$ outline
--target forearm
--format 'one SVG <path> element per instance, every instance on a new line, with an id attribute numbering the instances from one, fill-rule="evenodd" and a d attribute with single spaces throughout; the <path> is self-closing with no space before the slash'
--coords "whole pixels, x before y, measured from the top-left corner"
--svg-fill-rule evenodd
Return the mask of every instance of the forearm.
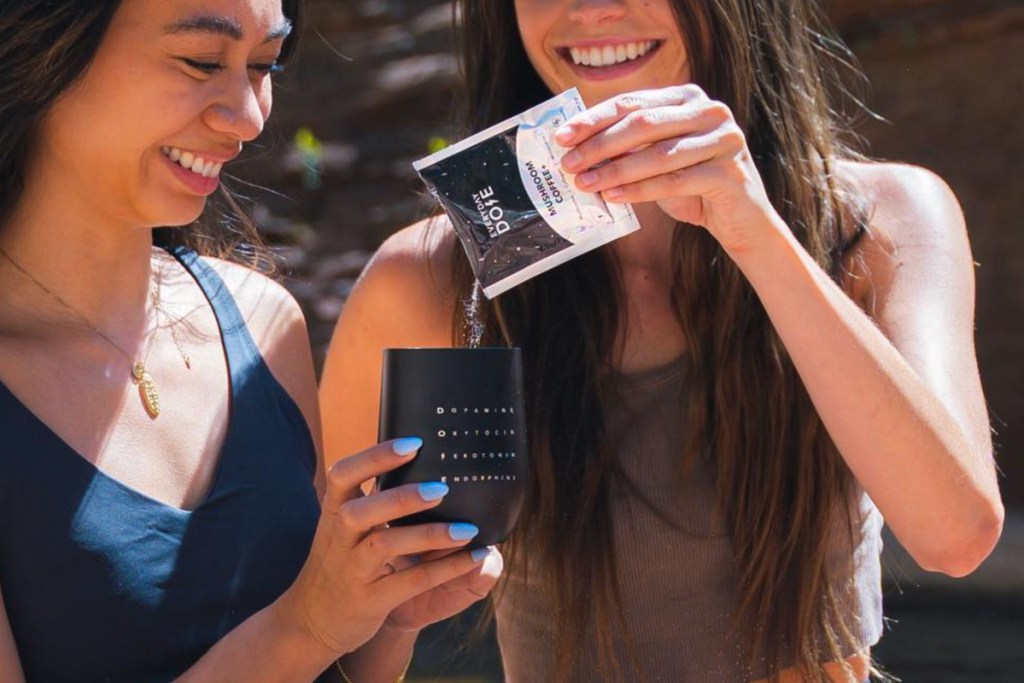
<path id="1" fill-rule="evenodd" d="M 215 681 L 248 681 L 254 683 L 310 683 L 334 662 L 336 655 L 310 637 L 298 627 L 291 625 L 278 614 L 275 605 L 271 605 L 246 620 L 222 639 L 186 672 L 177 679 L 177 683 L 205 683 Z"/>
<path id="2" fill-rule="evenodd" d="M 393 683 L 403 676 L 411 660 L 418 633 L 414 632 L 394 630 L 385 625 L 374 637 L 357 650 L 346 655 L 339 661 L 339 665 L 351 683 Z"/>
<path id="3" fill-rule="evenodd" d="M 763 245 L 732 256 L 754 288 L 784 344 L 824 424 L 854 475 L 869 493 L 902 543 L 923 566 L 956 574 L 971 570 L 994 543 L 991 531 L 1001 513 L 997 484 L 989 450 L 972 443 L 962 425 L 866 314 L 821 270 L 785 227 L 767 231 Z"/>

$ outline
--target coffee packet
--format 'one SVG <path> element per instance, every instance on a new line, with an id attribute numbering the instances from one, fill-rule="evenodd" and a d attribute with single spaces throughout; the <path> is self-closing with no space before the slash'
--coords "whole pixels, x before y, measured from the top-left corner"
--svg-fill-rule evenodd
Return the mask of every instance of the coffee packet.
<path id="1" fill-rule="evenodd" d="M 523 113 L 491 127 L 413 164 L 419 175 L 448 214 L 485 295 L 490 299 L 573 258 L 639 229 L 635 213 L 629 205 L 606 203 L 599 194 L 582 192 L 574 187 L 573 176 L 562 170 L 560 160 L 568 150 L 553 141 L 555 130 L 586 107 L 575 87 Z"/>

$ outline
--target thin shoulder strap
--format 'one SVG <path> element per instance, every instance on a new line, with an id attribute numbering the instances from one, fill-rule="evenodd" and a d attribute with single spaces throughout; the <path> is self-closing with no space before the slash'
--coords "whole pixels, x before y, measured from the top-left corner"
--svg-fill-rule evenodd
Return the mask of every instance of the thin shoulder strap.
<path id="1" fill-rule="evenodd" d="M 241 380 L 251 367 L 262 365 L 262 357 L 254 341 L 232 294 L 220 275 L 193 250 L 178 246 L 168 250 L 194 278 L 206 296 L 217 319 L 226 353 L 233 381 Z"/>

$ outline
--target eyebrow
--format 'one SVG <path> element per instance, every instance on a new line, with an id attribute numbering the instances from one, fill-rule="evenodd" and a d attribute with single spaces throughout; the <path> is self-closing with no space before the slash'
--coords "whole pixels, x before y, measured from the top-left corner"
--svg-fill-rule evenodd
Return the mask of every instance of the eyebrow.
<path id="1" fill-rule="evenodd" d="M 207 33 L 226 36 L 240 42 L 244 37 L 244 31 L 236 19 L 228 17 L 209 15 L 203 15 L 190 18 L 164 26 L 163 35 L 173 35 L 185 33 Z M 267 43 L 287 37 L 292 31 L 292 23 L 286 18 L 281 25 L 269 33 L 263 42 Z"/>

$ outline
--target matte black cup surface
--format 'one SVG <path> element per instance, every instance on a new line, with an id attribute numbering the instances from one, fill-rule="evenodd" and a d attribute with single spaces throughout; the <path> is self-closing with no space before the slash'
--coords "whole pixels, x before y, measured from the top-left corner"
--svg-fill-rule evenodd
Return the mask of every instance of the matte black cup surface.
<path id="1" fill-rule="evenodd" d="M 449 486 L 449 495 L 434 509 L 398 520 L 396 524 L 435 522 L 470 522 L 481 530 L 470 546 L 477 547 L 502 542 L 510 534 L 522 506 L 528 472 L 526 428 L 520 349 L 501 348 L 448 348 L 440 349 L 390 349 L 384 350 L 379 431 L 380 441 L 405 437 L 421 437 L 424 443 L 418 455 L 410 463 L 381 477 L 381 490 L 404 484 L 441 481 Z"/>

